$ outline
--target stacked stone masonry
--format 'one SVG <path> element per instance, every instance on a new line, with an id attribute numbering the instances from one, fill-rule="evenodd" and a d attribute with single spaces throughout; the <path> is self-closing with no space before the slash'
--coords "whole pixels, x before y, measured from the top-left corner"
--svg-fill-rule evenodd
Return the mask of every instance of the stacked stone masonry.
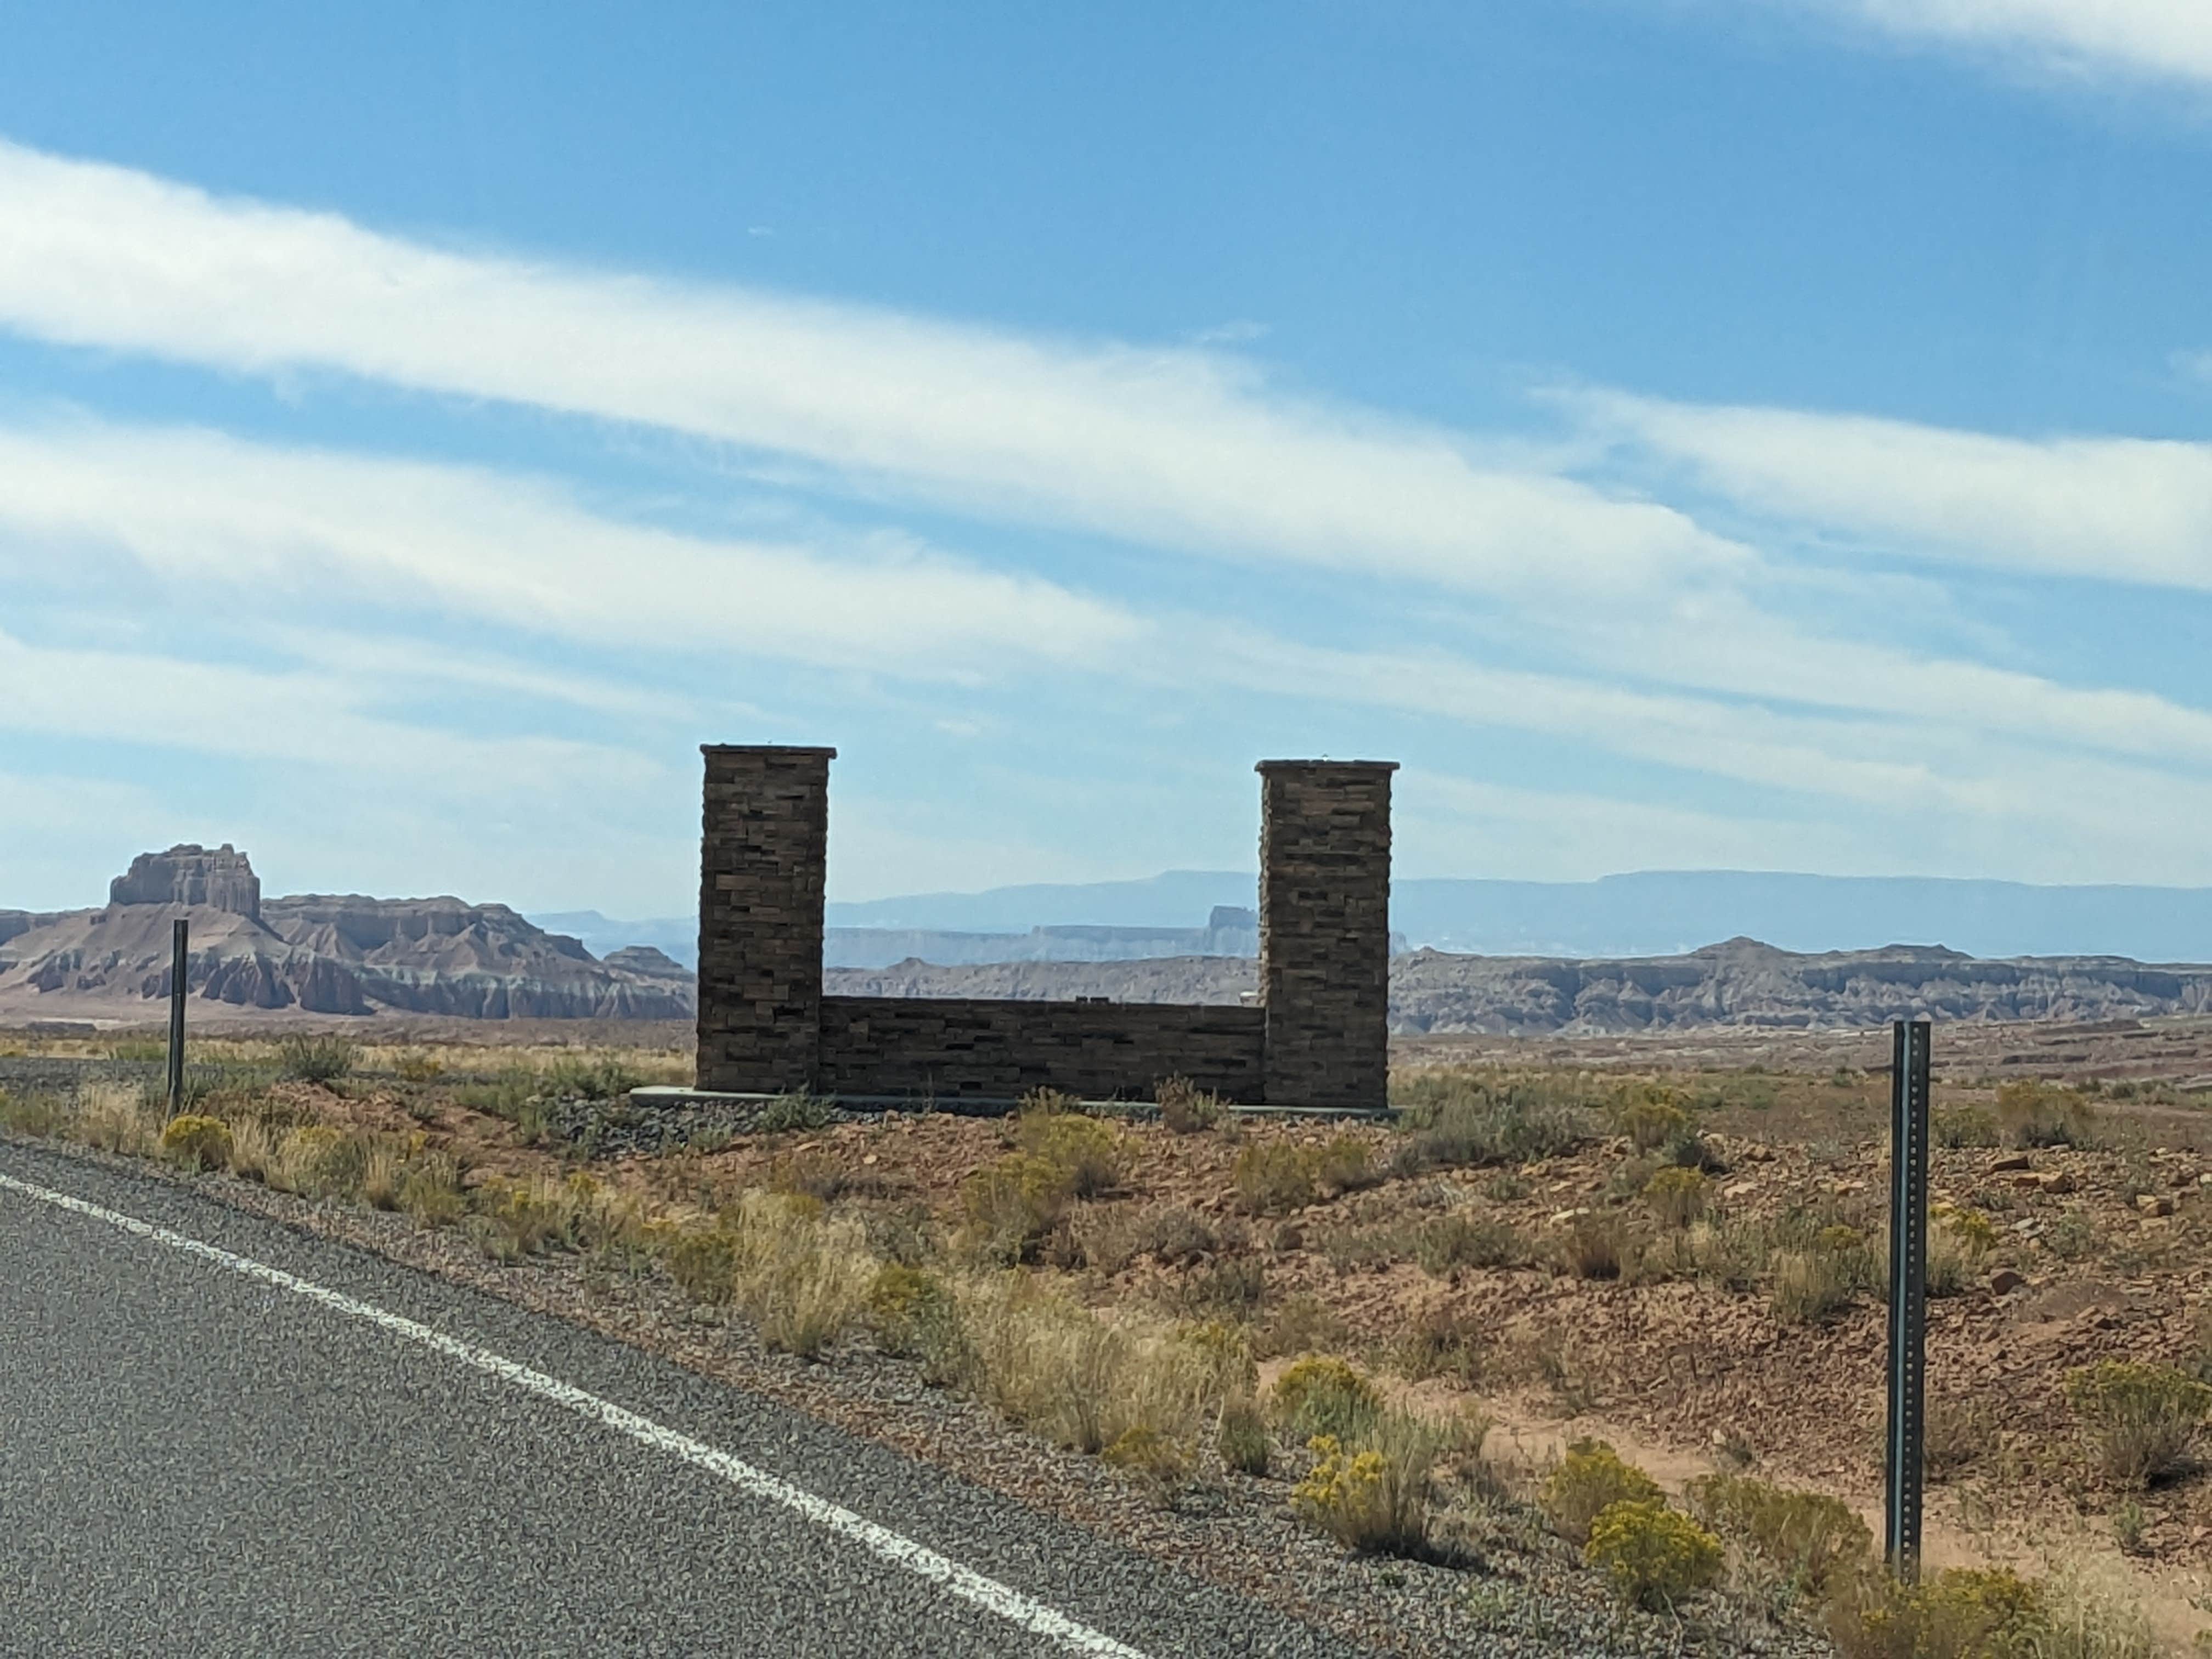
<path id="1" fill-rule="evenodd" d="M 830 997 L 823 999 L 820 1087 L 824 1092 L 852 1096 L 1006 1100 L 1044 1086 L 1088 1097 L 1149 1097 L 1160 1080 L 1179 1075 L 1228 1101 L 1257 1104 L 1261 1099 L 1265 1011 L 1238 1006 L 1099 1004 L 1000 1000 Z"/>
<path id="2" fill-rule="evenodd" d="M 697 1073 L 702 1088 L 766 1092 L 809 1091 L 817 1086 L 826 862 L 828 748 L 706 747 L 698 964 Z"/>
<path id="3" fill-rule="evenodd" d="M 1391 763 L 1262 762 L 1260 983 L 1267 1017 L 1265 1093 L 1267 1100 L 1354 1108 L 1376 1103 L 1387 1071 Z"/>
<path id="4" fill-rule="evenodd" d="M 696 1085 L 704 1091 L 954 1100 L 1010 1099 L 1043 1086 L 1091 1098 L 1148 1099 L 1162 1079 L 1176 1075 L 1237 1103 L 1379 1109 L 1385 1105 L 1390 763 L 1263 762 L 1261 903 L 1261 1006 L 1255 1008 L 1013 1000 L 824 997 L 822 988 L 829 749 L 708 746 L 705 753 Z"/>

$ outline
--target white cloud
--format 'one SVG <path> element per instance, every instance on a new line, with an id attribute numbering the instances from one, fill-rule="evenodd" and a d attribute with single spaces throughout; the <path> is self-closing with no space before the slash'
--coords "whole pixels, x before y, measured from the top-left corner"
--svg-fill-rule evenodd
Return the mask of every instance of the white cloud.
<path id="1" fill-rule="evenodd" d="M 1699 485 L 1747 506 L 1839 535 L 1881 539 L 1885 550 L 2017 571 L 2212 591 L 2212 445 L 2110 437 L 2011 438 L 1875 417 L 1761 407 L 1686 404 L 1608 392 L 1563 397 L 1598 430 L 1687 469 Z"/>
<path id="2" fill-rule="evenodd" d="M 2119 72 L 2131 76 L 2212 83 L 2212 13 L 2198 0 L 1797 0 L 1902 40 L 1940 43 L 1991 52 L 2048 69 L 2083 75 Z"/>
<path id="3" fill-rule="evenodd" d="M 550 482 L 456 466 L 269 447 L 203 431 L 78 423 L 0 432 L 0 562 L 46 565 L 55 544 L 121 550 L 155 577 L 250 593 L 255 603 L 317 594 L 360 605 L 434 608 L 527 631 L 599 643 L 945 673 L 971 672 L 1006 654 L 1093 662 L 1140 631 L 1126 611 L 1030 577 L 1001 574 L 879 538 L 832 555 L 803 545 L 702 540 L 589 514 Z"/>
<path id="4" fill-rule="evenodd" d="M 49 341 L 125 350 L 259 376 L 327 369 L 430 392 L 493 398 L 678 431 L 830 470 L 842 478 L 915 499 L 1245 559 L 1283 559 L 1504 592 L 1631 591 L 1753 563 L 1753 556 L 1660 504 L 1612 500 L 1583 484 L 1482 465 L 1459 434 L 1273 392 L 1249 366 L 1203 352 L 1070 343 L 729 288 L 687 286 L 529 260 L 448 252 L 373 233 L 336 216 L 225 199 L 121 167 L 68 161 L 0 143 L 0 324 Z"/>
<path id="5" fill-rule="evenodd" d="M 92 741 L 131 744 L 333 772 L 373 772 L 381 778 L 433 785 L 453 798 L 493 800 L 521 790 L 544 796 L 641 788 L 655 783 L 665 771 L 658 763 L 601 745 L 539 736 L 484 739 L 397 720 L 374 713 L 374 690 L 337 676 L 302 670 L 279 672 L 158 653 L 43 647 L 0 632 L 0 728 Z"/>

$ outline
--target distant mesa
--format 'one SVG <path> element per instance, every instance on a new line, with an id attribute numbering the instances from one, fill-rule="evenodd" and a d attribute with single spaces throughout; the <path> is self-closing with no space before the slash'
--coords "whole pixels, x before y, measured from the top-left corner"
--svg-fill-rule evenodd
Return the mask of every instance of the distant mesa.
<path id="1" fill-rule="evenodd" d="M 227 843 L 212 852 L 196 844 L 180 844 L 164 853 L 144 853 L 134 859 L 128 872 L 110 883 L 110 905 L 175 905 L 207 908 L 256 920 L 260 918 L 260 884 L 246 856 Z"/>
<path id="2" fill-rule="evenodd" d="M 140 855 L 112 883 L 106 908 L 47 914 L 0 910 L 0 1018 L 137 1018 L 170 992 L 172 921 L 189 921 L 188 994 L 239 1013 L 286 1011 L 362 1017 L 389 1012 L 480 1018 L 692 1018 L 696 1005 L 691 975 L 656 950 L 641 946 L 600 962 L 578 939 L 538 927 L 503 904 L 471 904 L 453 896 L 392 901 L 358 896 L 302 895 L 264 900 L 247 856 L 228 843 L 212 850 L 192 843 Z"/>

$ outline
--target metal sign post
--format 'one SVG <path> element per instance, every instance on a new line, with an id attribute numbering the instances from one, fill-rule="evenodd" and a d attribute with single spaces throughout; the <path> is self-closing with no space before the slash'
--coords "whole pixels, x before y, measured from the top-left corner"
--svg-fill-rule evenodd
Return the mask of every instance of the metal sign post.
<path id="1" fill-rule="evenodd" d="M 173 933 L 173 966 L 170 988 L 167 1120 L 173 1120 L 181 1109 L 183 1091 L 185 1000 L 188 964 L 189 922 L 180 917 L 174 921 Z"/>
<path id="2" fill-rule="evenodd" d="M 1893 1039 L 1886 1497 L 1885 1558 L 1899 1583 L 1917 1583 L 1922 1534 L 1925 1360 L 1925 1298 L 1929 1208 L 1931 1026 L 1926 1020 L 1894 1023 Z"/>

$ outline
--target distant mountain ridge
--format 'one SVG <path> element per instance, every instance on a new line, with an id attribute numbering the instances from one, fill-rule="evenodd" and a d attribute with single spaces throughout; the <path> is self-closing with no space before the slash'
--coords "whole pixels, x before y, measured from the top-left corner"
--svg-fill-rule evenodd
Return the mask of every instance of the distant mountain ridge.
<path id="1" fill-rule="evenodd" d="M 1870 950 L 1898 942 L 1945 947 L 1984 958 L 2109 955 L 2151 963 L 2212 959 L 2212 889 L 2115 884 L 2061 886 L 1942 878 L 1830 877 L 1783 872 L 1641 872 L 1574 884 L 1458 878 L 1401 878 L 1393 885 L 1392 926 L 1410 946 L 1490 955 L 1620 958 L 1680 954 L 1722 939 L 1748 936 L 1794 952 Z M 1078 884 L 1036 884 L 828 904 L 830 966 L 886 966 L 911 956 L 951 965 L 995 960 L 1084 960 L 1065 941 L 1019 944 L 1035 931 L 1079 927 L 1148 929 L 1188 936 L 1214 908 L 1255 906 L 1257 878 L 1235 872 L 1173 872 L 1141 880 Z M 696 956 L 696 921 L 689 917 L 628 922 L 576 911 L 537 916 L 541 925 L 578 935 L 599 954 L 629 943 L 653 945 L 687 963 Z"/>
<path id="2" fill-rule="evenodd" d="M 658 952 L 639 949 L 601 963 L 575 939 L 544 932 L 503 904 L 470 904 L 452 897 L 388 901 L 357 896 L 297 896 L 264 900 L 246 857 L 227 845 L 215 850 L 188 845 L 142 856 L 112 884 L 106 908 L 56 913 L 0 912 L 0 1017 L 137 1018 L 169 992 L 173 922 L 189 922 L 188 994 L 234 1010 L 360 1016 L 390 1012 L 481 1018 L 684 1018 L 696 1008 L 691 974 Z"/>
<path id="3" fill-rule="evenodd" d="M 1613 960 L 1468 956 L 1423 950 L 1394 958 L 1390 968 L 1389 1024 L 1394 1033 L 1596 1036 L 1726 1026 L 1857 1030 L 1905 1018 L 1947 1021 L 2133 1020 L 2160 1016 L 2212 1014 L 2212 967 L 2154 967 L 2117 957 L 2077 957 L 1987 961 L 1933 947 L 1893 946 L 1864 952 L 1792 953 L 1743 938 L 1676 955 Z M 910 961 L 881 970 L 831 970 L 825 981 L 832 993 L 876 996 L 1102 997 L 1128 1002 L 1235 1003 L 1257 991 L 1255 964 L 1248 960 L 1208 957 L 1127 963 L 1021 963 L 951 968 Z"/>

